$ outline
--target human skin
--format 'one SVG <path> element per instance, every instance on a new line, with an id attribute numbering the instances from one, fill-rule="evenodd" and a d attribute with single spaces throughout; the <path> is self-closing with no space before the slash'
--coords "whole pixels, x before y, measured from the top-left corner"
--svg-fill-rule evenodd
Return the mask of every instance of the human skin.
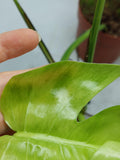
<path id="1" fill-rule="evenodd" d="M 38 33 L 30 29 L 19 29 L 17 30 L 11 31 L 0 34 L 0 63 L 1 63 L 9 59 L 17 57 L 26 53 L 35 48 L 39 42 L 39 38 Z M 7 72 L 1 72 L 0 75 L 0 98 L 5 86 L 10 79 L 15 75 L 28 71 L 29 69 L 25 70 L 23 70 Z M 0 111 L 0 135 L 11 133 L 13 133 L 12 132 L 7 125 L 4 120 L 2 113 Z"/>

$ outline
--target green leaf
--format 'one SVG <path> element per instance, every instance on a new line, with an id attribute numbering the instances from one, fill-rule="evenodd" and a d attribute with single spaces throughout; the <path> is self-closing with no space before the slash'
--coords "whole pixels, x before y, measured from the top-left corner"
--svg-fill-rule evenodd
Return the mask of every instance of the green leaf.
<path id="1" fill-rule="evenodd" d="M 62 62 L 56 63 L 13 77 L 8 83 L 2 95 L 0 103 L 0 107 L 6 121 L 12 129 L 18 132 L 13 136 L 4 136 L 0 138 L 0 159 L 3 160 L 10 159 L 8 160 L 20 159 L 24 160 L 31 159 L 53 159 L 89 160 L 97 156 L 107 158 L 104 152 L 101 151 L 105 149 L 104 148 L 112 150 L 114 154 L 110 156 L 115 158 L 118 153 L 119 156 L 119 149 L 115 151 L 115 147 L 120 145 L 118 137 L 120 137 L 120 105 L 106 110 L 91 118 L 80 123 L 77 122 L 77 117 L 81 109 L 99 92 L 111 82 L 120 76 L 120 65 L 96 64 L 82 63 L 76 62 L 64 61 Z M 109 144 L 114 144 L 110 147 L 109 149 Z"/>
<path id="2" fill-rule="evenodd" d="M 72 160 L 108 160 L 119 160 L 120 154 L 120 124 L 119 126 L 120 120 L 120 106 L 116 106 L 111 108 L 110 108 L 96 115 L 91 118 L 80 123 L 77 123 L 75 129 L 74 127 L 70 128 L 70 130 L 67 138 L 66 139 L 53 136 L 45 134 L 37 133 L 20 132 L 16 133 L 13 137 L 11 136 L 4 136 L 0 138 L 0 159 L 3 160 L 22 160 L 28 160 L 26 159 L 33 160 L 47 159 L 46 160 L 52 159 L 50 160 L 58 159 L 63 160 L 61 159 Z M 65 130 L 65 128 L 63 128 L 63 133 Z"/>

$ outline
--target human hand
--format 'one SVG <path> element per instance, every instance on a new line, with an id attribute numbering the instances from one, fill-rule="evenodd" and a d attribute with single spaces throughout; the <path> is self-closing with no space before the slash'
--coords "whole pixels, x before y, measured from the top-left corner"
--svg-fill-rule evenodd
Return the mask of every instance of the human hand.
<path id="1" fill-rule="evenodd" d="M 16 30 L 0 34 L 0 63 L 12 58 L 14 58 L 28 52 L 36 47 L 39 42 L 39 38 L 38 33 L 30 29 L 18 29 L 20 30 Z M 8 72 L 4 72 L 0 73 L 0 97 L 7 82 L 15 75 L 28 71 L 29 69 L 28 70 L 14 71 Z M 12 132 L 5 122 L 3 116 L 0 111 L 0 135 L 7 134 L 13 133 Z"/>

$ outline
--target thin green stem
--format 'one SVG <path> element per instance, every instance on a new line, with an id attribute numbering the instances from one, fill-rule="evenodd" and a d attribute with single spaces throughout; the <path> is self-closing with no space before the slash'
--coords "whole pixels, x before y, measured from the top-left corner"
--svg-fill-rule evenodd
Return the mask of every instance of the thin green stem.
<path id="1" fill-rule="evenodd" d="M 68 60 L 73 51 L 82 43 L 89 37 L 91 29 L 89 29 L 86 31 L 77 38 L 69 47 L 65 52 L 61 59 L 61 61 L 66 60 Z M 100 25 L 99 30 L 99 31 L 104 29 L 105 27 L 105 25 Z"/>
<path id="2" fill-rule="evenodd" d="M 36 31 L 35 27 L 34 26 L 30 20 L 25 12 L 21 6 L 18 2 L 17 0 L 13 0 L 16 5 L 16 6 L 18 9 L 22 17 L 29 28 L 35 30 Z M 42 39 L 41 40 L 38 45 L 42 51 L 49 63 L 54 63 L 55 62 L 50 53 Z"/>
<path id="3" fill-rule="evenodd" d="M 86 62 L 93 62 L 94 55 L 96 44 L 99 31 L 99 27 L 101 22 L 103 12 L 105 3 L 105 0 L 97 0 L 97 2 L 95 12 L 92 26 L 89 39 L 88 47 L 86 57 Z"/>
<path id="4" fill-rule="evenodd" d="M 92 63 L 94 58 L 95 49 L 96 47 L 97 39 L 99 31 L 99 29 L 101 21 L 104 8 L 105 4 L 105 0 L 97 0 L 97 2 L 94 16 L 93 21 L 92 27 L 90 32 L 89 43 L 88 41 L 88 46 L 86 54 L 85 61 L 86 62 Z M 80 114 L 83 114 L 81 113 L 85 114 L 86 109 L 87 105 L 80 111 Z"/>

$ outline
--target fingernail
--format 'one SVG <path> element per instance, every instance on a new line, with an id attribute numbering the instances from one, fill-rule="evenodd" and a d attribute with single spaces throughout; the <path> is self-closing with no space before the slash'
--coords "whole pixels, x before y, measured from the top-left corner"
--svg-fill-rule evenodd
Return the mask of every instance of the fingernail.
<path id="1" fill-rule="evenodd" d="M 39 33 L 36 31 L 37 35 L 38 35 L 39 41 L 39 43 L 42 39 Z"/>

